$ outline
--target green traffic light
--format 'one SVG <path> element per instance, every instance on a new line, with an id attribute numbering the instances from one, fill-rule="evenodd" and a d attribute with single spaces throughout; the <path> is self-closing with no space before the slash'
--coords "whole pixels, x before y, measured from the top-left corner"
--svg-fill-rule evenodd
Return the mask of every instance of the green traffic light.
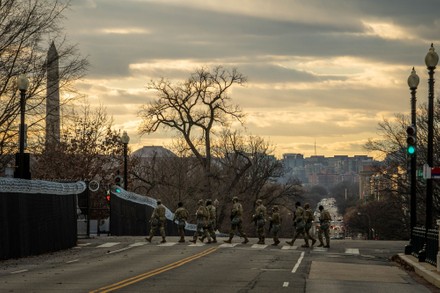
<path id="1" fill-rule="evenodd" d="M 415 154 L 416 150 L 415 146 L 408 146 L 407 151 L 408 154 L 411 155 Z"/>

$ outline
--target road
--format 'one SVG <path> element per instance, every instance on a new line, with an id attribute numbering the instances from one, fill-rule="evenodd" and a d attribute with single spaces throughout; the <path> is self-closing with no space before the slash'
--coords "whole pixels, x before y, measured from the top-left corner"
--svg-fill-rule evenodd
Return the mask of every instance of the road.
<path id="1" fill-rule="evenodd" d="M 218 244 L 177 244 L 177 238 L 169 237 L 167 243 L 159 244 L 159 237 L 155 237 L 152 244 L 146 243 L 143 237 L 98 237 L 93 239 L 82 239 L 76 248 L 61 252 L 18 260 L 9 260 L 0 262 L 0 292 L 248 292 L 397 292 L 401 293 L 432 292 L 426 285 L 415 280 L 405 271 L 394 265 L 388 258 L 404 249 L 405 242 L 393 241 L 371 241 L 339 240 L 333 241 L 330 249 L 317 248 L 308 249 L 295 246 L 281 245 L 275 247 L 268 245 L 256 245 L 256 238 L 244 246 L 236 236 L 232 244 L 224 244 L 221 238 Z M 300 246 L 303 242 L 300 238 L 295 244 Z"/>

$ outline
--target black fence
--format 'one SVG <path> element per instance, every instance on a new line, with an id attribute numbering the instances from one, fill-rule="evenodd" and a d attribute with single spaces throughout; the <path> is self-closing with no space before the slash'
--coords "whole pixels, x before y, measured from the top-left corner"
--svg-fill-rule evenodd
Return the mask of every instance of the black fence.
<path id="1" fill-rule="evenodd" d="M 76 245 L 77 239 L 77 225 L 76 194 L 72 190 L 71 194 L 66 194 L 66 184 L 50 183 L 45 187 L 42 181 L 35 183 L 30 180 L 12 179 L 0 178 L 0 259 L 17 258 L 70 248 Z M 59 194 L 57 191 L 62 190 Z"/>
<path id="2" fill-rule="evenodd" d="M 406 252 L 416 257 L 420 261 L 429 263 L 436 266 L 437 262 L 437 255 L 439 247 L 439 241 L 438 235 L 439 231 L 436 229 L 428 229 L 428 230 L 424 227 L 413 227 L 412 233 L 410 251 Z"/>
<path id="3" fill-rule="evenodd" d="M 112 188 L 111 192 L 110 209 L 110 234 L 117 236 L 137 236 L 148 235 L 150 230 L 150 225 L 149 220 L 156 205 L 156 200 L 148 197 L 142 196 L 126 191 L 121 188 Z M 166 207 L 166 219 L 167 217 L 166 232 L 166 236 L 178 236 L 177 224 L 172 221 L 174 216 L 174 214 Z M 196 226 L 192 224 L 187 224 L 186 231 L 186 235 L 193 235 Z"/>

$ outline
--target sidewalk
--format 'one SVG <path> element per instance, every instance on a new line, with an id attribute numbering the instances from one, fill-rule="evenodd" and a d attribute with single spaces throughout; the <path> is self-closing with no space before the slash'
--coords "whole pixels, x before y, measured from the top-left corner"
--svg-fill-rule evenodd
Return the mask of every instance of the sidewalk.
<path id="1" fill-rule="evenodd" d="M 440 272 L 438 272 L 436 267 L 428 263 L 424 262 L 419 262 L 417 258 L 411 255 L 406 255 L 403 253 L 399 253 L 398 256 L 402 264 L 404 264 L 414 271 L 416 274 L 423 278 L 430 283 L 440 289 Z"/>

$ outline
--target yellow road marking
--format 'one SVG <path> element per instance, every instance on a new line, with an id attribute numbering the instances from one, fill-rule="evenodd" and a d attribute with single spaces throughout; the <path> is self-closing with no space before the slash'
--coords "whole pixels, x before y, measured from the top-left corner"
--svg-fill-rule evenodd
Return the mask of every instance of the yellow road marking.
<path id="1" fill-rule="evenodd" d="M 103 293 L 110 292 L 130 285 L 146 279 L 164 272 L 174 269 L 192 261 L 207 255 L 217 250 L 219 247 L 214 247 L 209 249 L 175 262 L 154 270 L 135 276 L 107 286 L 100 288 L 96 290 L 90 291 L 90 293 L 99 293 L 97 292 Z"/>

